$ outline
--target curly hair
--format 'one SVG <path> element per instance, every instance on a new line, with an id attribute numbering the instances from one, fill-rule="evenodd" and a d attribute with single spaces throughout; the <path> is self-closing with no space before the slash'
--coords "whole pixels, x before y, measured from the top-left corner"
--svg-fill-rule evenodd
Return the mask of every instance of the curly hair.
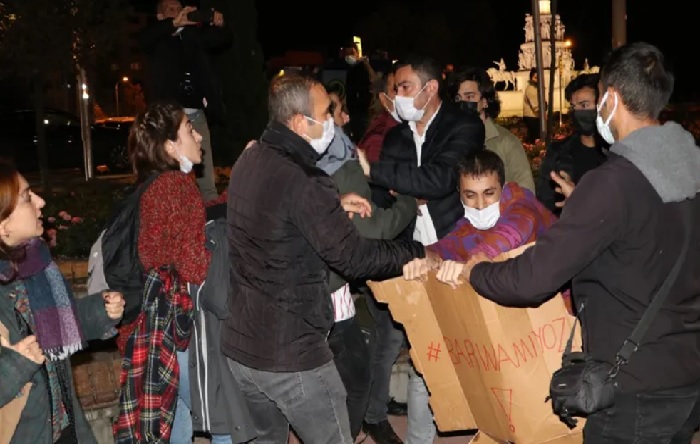
<path id="1" fill-rule="evenodd" d="M 170 141 L 176 141 L 178 137 L 178 130 L 186 116 L 183 108 L 175 103 L 163 102 L 152 104 L 143 112 L 137 116 L 130 130 L 128 141 L 128 150 L 131 163 L 140 181 L 152 173 L 158 171 L 174 170 L 178 169 L 178 163 L 165 151 L 165 142 Z"/>

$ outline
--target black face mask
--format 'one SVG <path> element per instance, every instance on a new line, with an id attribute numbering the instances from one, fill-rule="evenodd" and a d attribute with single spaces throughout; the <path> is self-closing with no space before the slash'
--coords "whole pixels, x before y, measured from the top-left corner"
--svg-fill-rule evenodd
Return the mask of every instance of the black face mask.
<path id="1" fill-rule="evenodd" d="M 459 104 L 460 109 L 465 112 L 478 114 L 478 102 L 466 101 L 460 101 Z"/>
<path id="2" fill-rule="evenodd" d="M 591 110 L 573 110 L 573 123 L 576 129 L 582 134 L 588 136 L 595 134 L 596 128 L 597 111 L 595 109 Z"/>

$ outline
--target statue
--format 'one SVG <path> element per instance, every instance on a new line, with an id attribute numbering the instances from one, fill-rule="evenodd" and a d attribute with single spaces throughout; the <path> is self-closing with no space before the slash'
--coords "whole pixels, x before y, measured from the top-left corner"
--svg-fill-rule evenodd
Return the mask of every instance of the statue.
<path id="1" fill-rule="evenodd" d="M 525 27 L 523 28 L 525 32 L 525 42 L 529 42 L 534 40 L 534 36 L 533 19 L 531 15 L 532 14 L 526 14 L 525 19 Z"/>
<path id="2" fill-rule="evenodd" d="M 560 41 L 564 40 L 565 31 L 565 27 L 562 22 L 559 14 L 556 14 L 555 19 L 555 38 Z"/>
<path id="3" fill-rule="evenodd" d="M 541 25 L 541 36 L 542 40 L 546 40 L 550 39 L 550 21 L 547 19 L 543 19 Z"/>
<path id="4" fill-rule="evenodd" d="M 527 62 L 526 57 L 523 51 L 521 50 L 519 51 L 518 62 L 518 66 L 520 71 L 522 71 L 530 69 Z"/>
<path id="5" fill-rule="evenodd" d="M 506 70 L 506 66 L 503 58 L 501 58 L 500 61 L 496 62 L 497 61 L 493 61 L 494 64 L 498 66 L 500 72 L 505 72 Z"/>

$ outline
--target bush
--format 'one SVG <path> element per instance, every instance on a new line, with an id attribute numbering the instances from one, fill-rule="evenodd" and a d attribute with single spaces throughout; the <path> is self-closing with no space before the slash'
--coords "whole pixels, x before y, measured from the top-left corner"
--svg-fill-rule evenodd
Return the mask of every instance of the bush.
<path id="1" fill-rule="evenodd" d="M 76 187 L 69 191 L 60 191 L 47 195 L 42 196 L 47 202 L 45 207 L 42 211 L 44 219 L 44 237 L 50 245 L 55 259 L 68 259 L 87 258 L 92 245 L 98 238 L 115 203 L 124 198 L 129 190 L 131 184 L 122 184 L 92 181 L 91 183 Z"/>

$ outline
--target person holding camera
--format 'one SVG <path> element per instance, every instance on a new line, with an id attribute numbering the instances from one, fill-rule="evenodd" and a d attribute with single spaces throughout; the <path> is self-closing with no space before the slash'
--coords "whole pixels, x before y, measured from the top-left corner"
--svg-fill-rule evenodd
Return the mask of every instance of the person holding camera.
<path id="1" fill-rule="evenodd" d="M 150 24 L 143 30 L 140 37 L 142 48 L 147 58 L 145 90 L 147 103 L 158 101 L 175 101 L 184 108 L 194 128 L 202 137 L 203 162 L 201 171 L 197 180 L 200 191 L 205 201 L 213 200 L 218 196 L 215 181 L 210 133 L 208 121 L 224 121 L 224 105 L 220 90 L 210 62 L 210 56 L 230 45 L 232 36 L 225 28 L 224 16 L 219 12 L 202 4 L 199 9 L 193 6 L 183 6 L 179 0 L 159 0 L 157 8 L 157 21 Z"/>

